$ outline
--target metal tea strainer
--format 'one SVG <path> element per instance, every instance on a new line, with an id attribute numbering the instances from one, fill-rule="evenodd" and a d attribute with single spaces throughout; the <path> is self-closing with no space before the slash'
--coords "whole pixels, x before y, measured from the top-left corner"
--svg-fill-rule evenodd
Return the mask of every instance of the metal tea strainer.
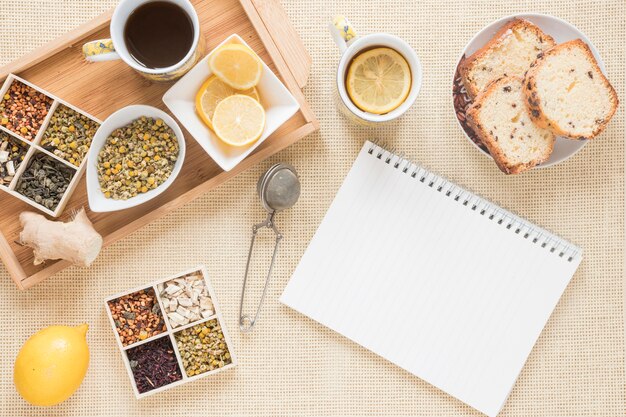
<path id="1" fill-rule="evenodd" d="M 247 332 L 252 330 L 258 318 L 266 293 L 269 281 L 274 264 L 279 244 L 283 236 L 275 226 L 274 217 L 277 212 L 290 208 L 297 202 L 301 189 L 298 175 L 293 166 L 285 163 L 278 163 L 269 168 L 257 183 L 257 192 L 264 208 L 268 214 L 264 221 L 253 226 L 252 235 L 242 288 L 239 315 L 240 313 L 239 326 L 242 332 Z M 271 229 L 275 234 L 275 245 L 259 304 L 253 318 L 243 312 L 243 307 L 250 264 L 257 232 L 263 228 Z"/>

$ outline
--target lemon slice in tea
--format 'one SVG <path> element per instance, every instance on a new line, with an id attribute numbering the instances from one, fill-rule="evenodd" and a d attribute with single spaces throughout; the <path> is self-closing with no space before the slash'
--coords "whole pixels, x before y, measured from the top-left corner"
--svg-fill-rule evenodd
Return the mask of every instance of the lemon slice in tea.
<path id="1" fill-rule="evenodd" d="M 411 73 L 409 65 L 403 56 L 391 48 L 379 47 L 362 53 L 356 56 L 349 66 L 346 82 L 346 88 L 351 101 L 361 110 L 375 114 L 386 114 L 399 106 L 407 99 L 411 86 Z"/>

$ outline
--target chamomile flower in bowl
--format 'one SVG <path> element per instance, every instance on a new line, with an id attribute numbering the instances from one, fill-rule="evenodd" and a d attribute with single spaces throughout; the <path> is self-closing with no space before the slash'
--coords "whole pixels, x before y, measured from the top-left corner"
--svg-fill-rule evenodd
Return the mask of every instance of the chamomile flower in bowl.
<path id="1" fill-rule="evenodd" d="M 94 137 L 90 151 L 87 169 L 87 190 L 90 209 L 95 212 L 107 212 L 121 210 L 142 204 L 153 199 L 165 191 L 174 181 L 182 167 L 185 156 L 185 143 L 182 131 L 174 119 L 162 110 L 147 105 L 133 105 L 121 109 L 111 115 L 104 121 Z"/>

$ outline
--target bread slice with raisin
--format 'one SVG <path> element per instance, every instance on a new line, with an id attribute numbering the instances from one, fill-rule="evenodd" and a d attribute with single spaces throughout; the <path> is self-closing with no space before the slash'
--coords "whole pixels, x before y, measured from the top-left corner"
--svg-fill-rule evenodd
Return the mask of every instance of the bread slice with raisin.
<path id="1" fill-rule="evenodd" d="M 581 140 L 594 138 L 602 132 L 617 109 L 618 99 L 616 92 L 602 72 L 588 45 L 578 39 L 558 45 L 539 56 L 527 72 L 524 81 L 525 102 L 532 120 L 539 126 L 549 129 L 558 136 Z"/>
<path id="2" fill-rule="evenodd" d="M 522 77 L 507 76 L 490 83 L 476 98 L 467 112 L 468 122 L 488 149 L 495 162 L 502 171 L 507 174 L 516 174 L 526 171 L 547 160 L 552 153 L 555 137 L 551 131 L 536 126 L 531 120 L 525 107 L 522 89 Z"/>
<path id="3" fill-rule="evenodd" d="M 463 61 L 460 67 L 460 73 L 464 84 L 470 96 L 474 97 L 491 82 L 503 76 L 523 76 L 526 71 L 539 53 L 554 46 L 555 42 L 553 38 L 542 31 L 534 24 L 526 20 L 516 18 L 504 25 L 491 39 L 487 44 Z"/>

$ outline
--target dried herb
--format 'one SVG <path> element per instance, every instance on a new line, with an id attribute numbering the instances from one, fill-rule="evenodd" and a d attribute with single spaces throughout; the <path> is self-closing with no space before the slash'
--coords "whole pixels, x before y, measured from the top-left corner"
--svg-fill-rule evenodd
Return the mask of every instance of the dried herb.
<path id="1" fill-rule="evenodd" d="M 166 336 L 146 343 L 128 350 L 127 355 L 138 391 L 144 393 L 152 390 L 172 383 L 182 379 L 182 373 L 174 352 L 170 338 Z"/>
<path id="2" fill-rule="evenodd" d="M 195 272 L 184 276 L 170 280 L 157 286 L 160 298 L 172 328 L 176 328 L 203 319 L 209 318 L 215 314 L 215 310 L 202 274 L 201 272 Z"/>
<path id="3" fill-rule="evenodd" d="M 148 288 L 121 297 L 107 302 L 117 329 L 122 345 L 126 346 L 159 334 L 166 331 L 166 325 L 155 295 L 154 288 Z"/>
<path id="4" fill-rule="evenodd" d="M 217 319 L 211 319 L 211 320 L 183 330 L 175 334 L 176 343 L 183 362 L 183 366 L 187 375 L 192 376 L 223 367 L 232 362 L 231 356 L 220 325 Z"/>
<path id="5" fill-rule="evenodd" d="M 100 187 L 106 198 L 110 198 L 118 200 L 126 200 L 156 188 L 167 180 L 171 174 L 179 153 L 178 140 L 171 128 L 161 119 L 155 119 L 143 116 L 126 126 L 114 130 L 107 139 L 98 156 L 97 168 Z"/>
<path id="6" fill-rule="evenodd" d="M 99 124 L 88 117 L 77 112 L 64 105 L 60 104 L 56 109 L 52 115 L 48 126 L 41 141 L 41 146 L 63 159 L 76 166 L 79 166 L 88 152 L 93 138 L 99 126 Z"/>
<path id="7" fill-rule="evenodd" d="M 39 204 L 51 210 L 55 210 L 62 198 L 70 183 L 75 171 L 61 162 L 43 153 L 37 153 L 32 156 L 28 165 L 20 177 L 16 187 L 16 191 Z"/>
<path id="8" fill-rule="evenodd" d="M 17 80 L 12 83 L 0 102 L 0 124 L 10 130 L 16 133 L 26 140 L 32 141 L 37 134 L 53 102 L 52 98 L 48 97 L 44 94 Z"/>

